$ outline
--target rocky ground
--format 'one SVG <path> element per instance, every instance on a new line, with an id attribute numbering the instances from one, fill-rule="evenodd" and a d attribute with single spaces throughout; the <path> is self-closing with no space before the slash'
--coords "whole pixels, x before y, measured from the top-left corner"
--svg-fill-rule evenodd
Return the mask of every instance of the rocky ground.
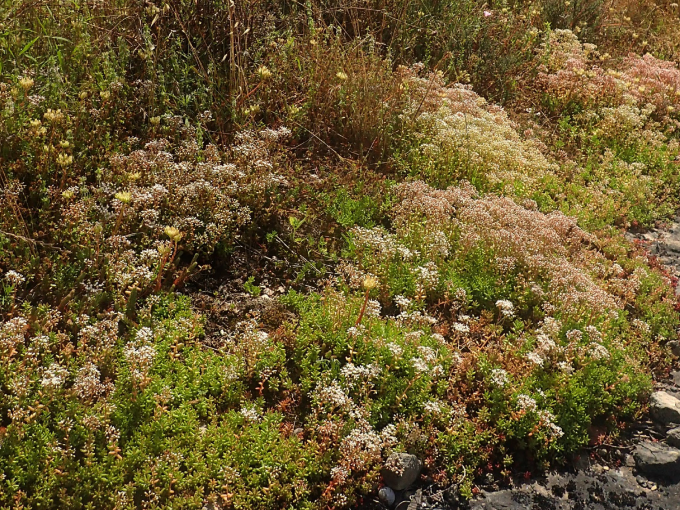
<path id="1" fill-rule="evenodd" d="M 680 509 L 680 371 L 675 371 L 669 380 L 658 383 L 655 391 L 650 400 L 650 419 L 634 425 L 628 445 L 612 445 L 585 453 L 569 467 L 529 480 L 518 480 L 510 487 L 500 488 L 491 481 L 472 502 L 461 502 L 454 496 L 455 490 L 441 491 L 430 487 L 414 488 L 412 484 L 418 477 L 422 465 L 415 457 L 404 454 L 389 460 L 383 476 L 388 485 L 381 490 L 379 498 L 369 504 L 370 508 L 388 508 L 398 510 L 439 510 L 463 508 L 471 510 L 599 510 L 620 509 L 643 510 L 667 510 Z M 646 247 L 651 255 L 667 268 L 673 278 L 680 278 L 680 220 L 664 228 L 643 233 L 628 233 L 629 239 Z M 680 356 L 680 344 L 672 342 L 671 347 L 676 356 Z"/>

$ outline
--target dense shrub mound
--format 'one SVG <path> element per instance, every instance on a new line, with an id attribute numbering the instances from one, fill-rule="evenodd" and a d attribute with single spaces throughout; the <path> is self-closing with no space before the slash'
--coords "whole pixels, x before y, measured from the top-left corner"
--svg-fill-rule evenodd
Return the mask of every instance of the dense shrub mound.
<path id="1" fill-rule="evenodd" d="M 676 336 L 680 318 L 672 277 L 622 235 L 623 228 L 658 226 L 678 210 L 680 75 L 677 65 L 673 4 L 659 6 L 658 14 L 621 1 L 608 11 L 601 1 L 509 3 L 498 9 L 481 2 L 377 2 L 131 1 L 40 2 L 0 0 L 0 272 L 0 508 L 347 508 L 366 502 L 383 482 L 380 471 L 391 452 L 409 452 L 421 458 L 428 481 L 472 497 L 480 478 L 492 473 L 498 481 L 558 464 L 583 447 L 613 440 L 643 411 L 652 380 L 670 365 L 664 344 Z"/>

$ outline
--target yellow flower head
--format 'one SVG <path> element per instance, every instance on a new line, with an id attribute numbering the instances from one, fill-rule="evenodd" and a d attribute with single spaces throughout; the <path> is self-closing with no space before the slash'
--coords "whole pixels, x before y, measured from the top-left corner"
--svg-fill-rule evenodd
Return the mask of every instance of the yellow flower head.
<path id="1" fill-rule="evenodd" d="M 181 233 L 178 229 L 174 227 L 169 226 L 165 228 L 164 232 L 172 241 L 177 242 L 182 238 L 182 234 Z"/>
<path id="2" fill-rule="evenodd" d="M 64 119 L 64 115 L 60 109 L 55 110 L 49 109 L 44 113 L 44 119 L 49 122 L 55 124 L 62 122 Z"/>
<path id="3" fill-rule="evenodd" d="M 363 288 L 369 291 L 372 290 L 378 286 L 379 282 L 375 277 L 368 275 L 363 281 Z"/>
<path id="4" fill-rule="evenodd" d="M 119 192 L 115 194 L 115 198 L 124 204 L 128 204 L 130 203 L 132 198 L 131 193 L 127 192 Z"/>
<path id="5" fill-rule="evenodd" d="M 336 75 L 337 78 L 342 81 L 346 81 L 348 78 L 347 74 L 342 71 L 339 71 Z"/>
<path id="6" fill-rule="evenodd" d="M 263 65 L 261 65 L 257 70 L 256 72 L 258 76 L 262 81 L 266 81 L 270 79 L 272 77 L 272 73 L 270 69 Z"/>
<path id="7" fill-rule="evenodd" d="M 28 77 L 20 77 L 18 81 L 21 88 L 27 91 L 32 88 L 34 84 L 34 80 L 32 78 Z"/>
<path id="8" fill-rule="evenodd" d="M 65 167 L 71 165 L 73 162 L 73 156 L 62 153 L 60 154 L 59 154 L 56 161 L 58 165 Z"/>

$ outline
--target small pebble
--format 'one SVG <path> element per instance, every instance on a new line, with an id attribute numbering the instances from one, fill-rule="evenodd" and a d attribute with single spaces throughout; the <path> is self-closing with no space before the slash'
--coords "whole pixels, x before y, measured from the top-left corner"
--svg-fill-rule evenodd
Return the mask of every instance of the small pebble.
<path id="1" fill-rule="evenodd" d="M 389 487 L 385 486 L 380 489 L 378 493 L 379 499 L 388 506 L 392 506 L 395 501 L 395 494 L 393 490 Z"/>

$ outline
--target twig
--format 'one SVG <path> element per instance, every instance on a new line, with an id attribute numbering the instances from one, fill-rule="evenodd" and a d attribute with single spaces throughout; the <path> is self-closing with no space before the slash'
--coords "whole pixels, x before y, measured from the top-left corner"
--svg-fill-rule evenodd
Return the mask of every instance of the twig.
<path id="1" fill-rule="evenodd" d="M 313 132 L 293 119 L 289 119 L 289 121 L 295 124 L 306 131 L 312 136 L 322 143 L 324 145 L 339 158 L 342 163 L 348 159 L 342 156 L 326 142 Z"/>
<path id="2" fill-rule="evenodd" d="M 36 244 L 42 246 L 56 250 L 65 253 L 71 253 L 70 251 L 63 248 L 57 246 L 53 244 L 28 238 L 20 235 L 7 232 L 3 230 L 0 230 L 0 234 L 20 240 L 29 243 L 36 245 Z"/>

